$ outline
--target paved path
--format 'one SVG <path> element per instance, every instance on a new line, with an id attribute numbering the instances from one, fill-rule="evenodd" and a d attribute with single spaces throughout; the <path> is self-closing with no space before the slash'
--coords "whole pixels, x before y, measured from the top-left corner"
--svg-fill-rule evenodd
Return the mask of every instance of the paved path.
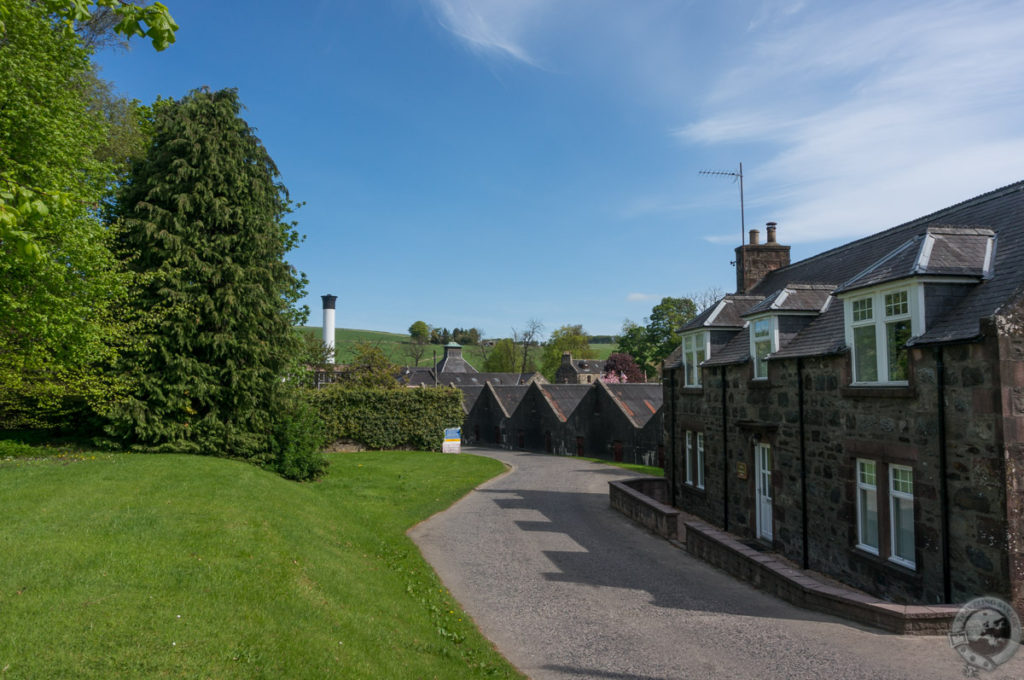
<path id="1" fill-rule="evenodd" d="M 512 466 L 511 472 L 478 488 L 449 509 L 409 531 L 448 588 L 511 663 L 535 680 L 557 679 L 676 680 L 684 678 L 788 678 L 962 678 L 963 665 L 944 637 L 900 637 L 795 607 L 760 592 L 703 563 L 609 509 L 607 481 L 629 477 L 626 471 L 574 459 L 506 451 L 469 449 L 473 453 L 494 457 Z M 986 677 L 992 680 L 1024 679 L 1024 653 Z"/>

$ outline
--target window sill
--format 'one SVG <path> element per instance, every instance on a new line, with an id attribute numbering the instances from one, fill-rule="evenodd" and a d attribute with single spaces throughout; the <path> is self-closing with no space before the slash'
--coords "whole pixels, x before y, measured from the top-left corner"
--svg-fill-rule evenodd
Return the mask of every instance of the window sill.
<path id="1" fill-rule="evenodd" d="M 767 377 L 763 378 L 751 378 L 747 384 L 749 389 L 770 389 L 772 386 Z"/>
<path id="2" fill-rule="evenodd" d="M 853 384 L 840 387 L 840 396 L 847 398 L 888 398 L 907 399 L 916 398 L 917 394 L 916 388 L 908 384 L 899 385 L 869 384 Z"/>
<path id="3" fill-rule="evenodd" d="M 918 583 L 923 579 L 920 572 L 887 558 L 869 552 L 857 545 L 849 549 L 849 553 L 859 562 L 884 571 L 886 578 L 891 578 L 904 583 Z"/>
<path id="4" fill-rule="evenodd" d="M 683 386 L 681 389 L 681 394 L 691 394 L 696 395 L 703 394 L 704 390 L 703 386 L 698 385 L 696 386 Z"/>
<path id="5" fill-rule="evenodd" d="M 684 482 L 681 486 L 681 489 L 693 495 L 702 496 L 706 496 L 706 488 L 699 487 L 693 484 Z"/>

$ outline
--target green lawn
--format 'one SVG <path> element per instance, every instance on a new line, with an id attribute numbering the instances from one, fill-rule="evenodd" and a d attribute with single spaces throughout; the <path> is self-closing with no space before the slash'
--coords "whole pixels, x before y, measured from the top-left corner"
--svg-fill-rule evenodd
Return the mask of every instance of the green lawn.
<path id="1" fill-rule="evenodd" d="M 585 460 L 617 467 L 628 470 L 658 477 L 664 477 L 664 470 L 660 467 L 649 466 L 611 461 L 604 459 L 585 457 L 578 457 L 579 460 Z"/>
<path id="2" fill-rule="evenodd" d="M 44 459 L 0 456 L 0 626 L 0 678 L 417 678 L 522 677 L 484 640 L 404 534 L 410 526 L 446 507 L 482 481 L 501 472 L 501 463 L 487 458 L 410 452 L 332 454 L 329 475 L 319 483 L 300 485 L 240 462 L 201 457 L 70 452 Z"/>
<path id="3" fill-rule="evenodd" d="M 392 362 L 403 366 L 414 364 L 409 353 L 411 348 L 408 335 L 397 334 L 377 331 L 337 328 L 335 336 L 335 343 L 337 350 L 336 360 L 340 363 L 344 363 L 352 357 L 356 342 L 366 342 L 379 347 Z M 435 356 L 439 361 L 443 356 L 443 345 L 427 345 L 418 365 L 423 366 L 432 366 Z M 477 346 L 464 346 L 463 357 L 478 370 L 482 370 L 483 358 Z M 605 359 L 618 348 L 616 344 L 591 344 L 596 359 Z M 319 338 L 322 332 L 321 327 L 312 327 L 306 326 L 302 330 Z M 540 364 L 540 351 L 531 350 L 536 363 Z"/>

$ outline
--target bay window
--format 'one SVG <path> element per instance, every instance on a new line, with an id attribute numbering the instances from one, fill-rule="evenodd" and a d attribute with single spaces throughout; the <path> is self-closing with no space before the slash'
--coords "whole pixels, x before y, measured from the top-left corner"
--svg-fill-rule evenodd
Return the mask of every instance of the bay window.
<path id="1" fill-rule="evenodd" d="M 708 346 L 709 334 L 705 331 L 699 331 L 683 336 L 682 343 L 684 374 L 684 386 L 689 387 L 701 387 L 701 373 L 700 364 L 708 357 Z"/>
<path id="2" fill-rule="evenodd" d="M 750 352 L 754 366 L 754 380 L 768 379 L 766 356 L 777 349 L 777 337 L 774 317 L 767 317 L 750 321 Z"/>
<path id="3" fill-rule="evenodd" d="M 923 315 L 920 311 L 921 306 L 918 301 L 921 294 L 918 287 L 882 291 L 847 300 L 846 313 L 847 344 L 852 348 L 853 383 L 907 384 L 908 379 L 908 355 L 906 344 L 912 337 L 923 332 Z"/>

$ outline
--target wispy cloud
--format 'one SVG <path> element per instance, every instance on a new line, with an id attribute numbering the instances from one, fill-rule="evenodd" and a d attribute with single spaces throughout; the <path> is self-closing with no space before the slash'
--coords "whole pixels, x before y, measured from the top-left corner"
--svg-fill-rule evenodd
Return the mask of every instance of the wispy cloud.
<path id="1" fill-rule="evenodd" d="M 474 50 L 509 57 L 534 66 L 540 65 L 523 44 L 523 38 L 532 19 L 550 3 L 545 0 L 430 0 L 442 25 L 449 31 L 463 40 Z"/>
<path id="2" fill-rule="evenodd" d="M 626 298 L 627 301 L 632 302 L 648 301 L 658 299 L 658 296 L 654 294 L 634 292 L 628 294 Z"/>
<path id="3" fill-rule="evenodd" d="M 789 242 L 862 235 L 1024 177 L 1024 117 L 1024 50 L 1020 50 L 1020 36 L 1024 34 L 1024 14 L 1016 3 L 974 2 L 921 3 L 895 11 L 889 3 L 836 6 L 765 31 L 739 66 L 724 74 L 706 98 L 708 114 L 675 133 L 685 144 L 771 144 L 777 149 L 766 162 L 747 170 L 748 185 L 757 184 L 770 197 Z"/>

